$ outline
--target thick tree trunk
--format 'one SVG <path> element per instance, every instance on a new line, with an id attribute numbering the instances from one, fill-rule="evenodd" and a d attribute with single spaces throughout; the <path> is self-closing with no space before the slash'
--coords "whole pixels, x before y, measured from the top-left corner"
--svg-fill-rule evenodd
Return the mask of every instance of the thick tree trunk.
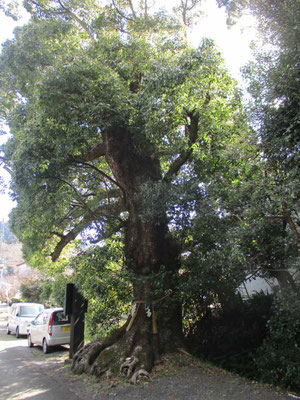
<path id="1" fill-rule="evenodd" d="M 269 272 L 271 276 L 276 278 L 281 288 L 286 289 L 291 289 L 296 293 L 298 293 L 299 292 L 296 284 L 291 273 L 287 270 L 282 269 L 280 270 L 274 270 L 270 269 Z"/>
<path id="2" fill-rule="evenodd" d="M 124 129 L 115 130 L 102 136 L 106 147 L 106 157 L 115 178 L 123 192 L 125 206 L 129 213 L 125 235 L 125 255 L 127 266 L 133 277 L 133 282 L 134 299 L 132 315 L 116 337 L 110 338 L 105 342 L 101 344 L 97 342 L 88 346 L 75 356 L 72 368 L 75 373 L 88 372 L 99 376 L 108 370 L 114 373 L 125 371 L 128 376 L 140 369 L 150 371 L 155 361 L 159 358 L 161 353 L 174 350 L 183 345 L 181 318 L 181 306 L 176 297 L 177 280 L 179 265 L 179 250 L 169 233 L 166 216 L 156 221 L 146 220 L 142 217 L 145 205 L 141 196 L 141 188 L 148 183 L 159 182 L 162 178 L 158 160 L 150 154 L 135 151 L 135 147 L 129 132 Z"/>

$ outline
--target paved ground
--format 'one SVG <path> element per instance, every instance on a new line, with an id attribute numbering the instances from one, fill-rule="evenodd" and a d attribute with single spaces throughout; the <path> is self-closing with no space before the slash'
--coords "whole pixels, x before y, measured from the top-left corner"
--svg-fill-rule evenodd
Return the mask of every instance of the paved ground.
<path id="1" fill-rule="evenodd" d="M 53 375 L 50 373 L 51 369 L 55 371 L 56 364 L 60 358 L 61 354 L 67 354 L 66 350 L 54 353 L 48 357 L 43 355 L 41 348 L 28 349 L 27 344 L 27 339 L 17 339 L 12 335 L 6 335 L 4 321 L 0 319 L 0 400 L 56 400 L 65 399 L 82 400 L 78 397 L 68 387 L 56 382 L 53 379 Z"/>
<path id="2" fill-rule="evenodd" d="M 13 336 L 5 333 L 5 321 L 0 317 L 0 400 L 103 400 L 113 398 L 124 400 L 225 400 L 291 400 L 295 397 L 288 393 L 277 391 L 271 388 L 247 381 L 218 369 L 205 366 L 199 368 L 184 364 L 181 368 L 180 374 L 176 376 L 168 376 L 168 372 L 162 365 L 161 370 L 166 376 L 155 376 L 150 383 L 133 386 L 124 383 L 116 386 L 112 382 L 100 383 L 90 378 L 79 376 L 75 376 L 70 373 L 69 367 L 64 364 L 64 360 L 68 358 L 68 351 L 61 349 L 45 356 L 40 347 L 28 348 L 26 339 L 17 339 Z"/>

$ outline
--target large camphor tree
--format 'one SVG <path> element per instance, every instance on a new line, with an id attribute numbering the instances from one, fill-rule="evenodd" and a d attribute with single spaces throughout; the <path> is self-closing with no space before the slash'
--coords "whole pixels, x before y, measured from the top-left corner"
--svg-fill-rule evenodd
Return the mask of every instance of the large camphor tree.
<path id="1" fill-rule="evenodd" d="M 53 261 L 58 259 L 66 247 L 77 238 L 89 237 L 89 245 L 105 246 L 105 240 L 114 234 L 123 244 L 123 266 L 131 279 L 133 298 L 133 313 L 123 327 L 104 341 L 95 341 L 83 348 L 73 361 L 73 371 L 100 375 L 107 370 L 118 372 L 125 359 L 130 357 L 130 362 L 122 366 L 131 373 L 143 369 L 149 371 L 161 353 L 183 347 L 181 306 L 177 292 L 177 281 L 181 264 L 181 248 L 174 234 L 170 209 L 176 210 L 176 200 L 182 205 L 186 187 L 197 165 L 212 151 L 221 150 L 225 144 L 245 131 L 239 94 L 235 81 L 231 79 L 218 52 L 211 41 L 203 39 L 197 50 L 188 46 L 185 33 L 178 21 L 164 12 L 150 13 L 147 1 L 136 4 L 129 0 L 107 2 L 67 0 L 61 1 L 29 0 L 24 2 L 32 17 L 28 24 L 15 30 L 15 38 L 5 43 L 1 57 L 1 115 L 9 125 L 12 136 L 4 148 L 3 160 L 12 172 L 12 195 L 18 203 L 11 216 L 13 230 L 22 242 L 27 259 L 40 252 L 51 255 Z M 188 10 L 199 2 L 193 0 L 190 5 L 182 1 L 177 10 L 188 23 Z M 205 196 L 204 190 L 199 181 L 200 192 Z"/>

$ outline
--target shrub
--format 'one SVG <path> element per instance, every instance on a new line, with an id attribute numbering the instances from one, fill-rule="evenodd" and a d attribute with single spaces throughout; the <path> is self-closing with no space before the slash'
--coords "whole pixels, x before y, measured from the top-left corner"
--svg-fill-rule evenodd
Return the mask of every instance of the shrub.
<path id="1" fill-rule="evenodd" d="M 41 286 L 41 285 L 39 281 L 40 280 L 28 279 L 22 283 L 20 287 L 21 297 L 23 301 L 28 302 L 34 302 L 39 303 L 40 301 L 40 296 L 42 291 Z"/>
<path id="2" fill-rule="evenodd" d="M 268 323 L 268 334 L 261 347 L 256 351 L 255 362 L 258 369 L 260 379 L 271 384 L 278 385 L 300 392 L 300 299 L 298 294 L 290 291 L 279 291 L 275 297 L 272 309 L 272 315 Z"/>
<path id="3" fill-rule="evenodd" d="M 258 347 L 262 345 L 267 333 L 266 323 L 270 317 L 272 299 L 271 295 L 258 294 L 247 301 L 235 302 L 231 308 L 225 310 L 219 309 L 207 312 L 204 317 L 199 320 L 192 329 L 192 333 L 187 338 L 191 352 L 202 358 L 213 362 L 229 370 L 236 372 L 249 378 L 255 377 L 256 371 L 252 354 Z"/>
<path id="4" fill-rule="evenodd" d="M 88 310 L 85 318 L 87 334 L 92 338 L 106 335 L 120 323 L 123 315 L 129 312 L 132 295 L 132 290 L 128 280 L 127 273 L 122 266 L 122 255 L 119 242 L 111 240 L 101 247 L 97 246 L 91 246 L 88 251 L 74 259 L 72 265 L 74 272 L 73 278 L 75 284 L 84 297 L 88 302 Z"/>

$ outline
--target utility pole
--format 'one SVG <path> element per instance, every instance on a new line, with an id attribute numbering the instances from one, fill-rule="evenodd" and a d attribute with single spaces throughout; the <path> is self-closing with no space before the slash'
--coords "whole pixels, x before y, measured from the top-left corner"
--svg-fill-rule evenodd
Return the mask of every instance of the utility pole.
<path id="1" fill-rule="evenodd" d="M 12 285 L 8 283 L 3 281 L 3 278 L 6 267 L 6 261 L 4 249 L 4 218 L 1 223 L 0 238 L 0 290 L 4 285 L 5 289 L 5 299 L 8 305 L 9 303 L 9 292 L 12 286 Z"/>
<path id="2" fill-rule="evenodd" d="M 5 266 L 4 247 L 4 221 L 3 219 L 1 223 L 0 240 L 0 290 L 2 286 L 3 273 L 4 273 Z"/>

